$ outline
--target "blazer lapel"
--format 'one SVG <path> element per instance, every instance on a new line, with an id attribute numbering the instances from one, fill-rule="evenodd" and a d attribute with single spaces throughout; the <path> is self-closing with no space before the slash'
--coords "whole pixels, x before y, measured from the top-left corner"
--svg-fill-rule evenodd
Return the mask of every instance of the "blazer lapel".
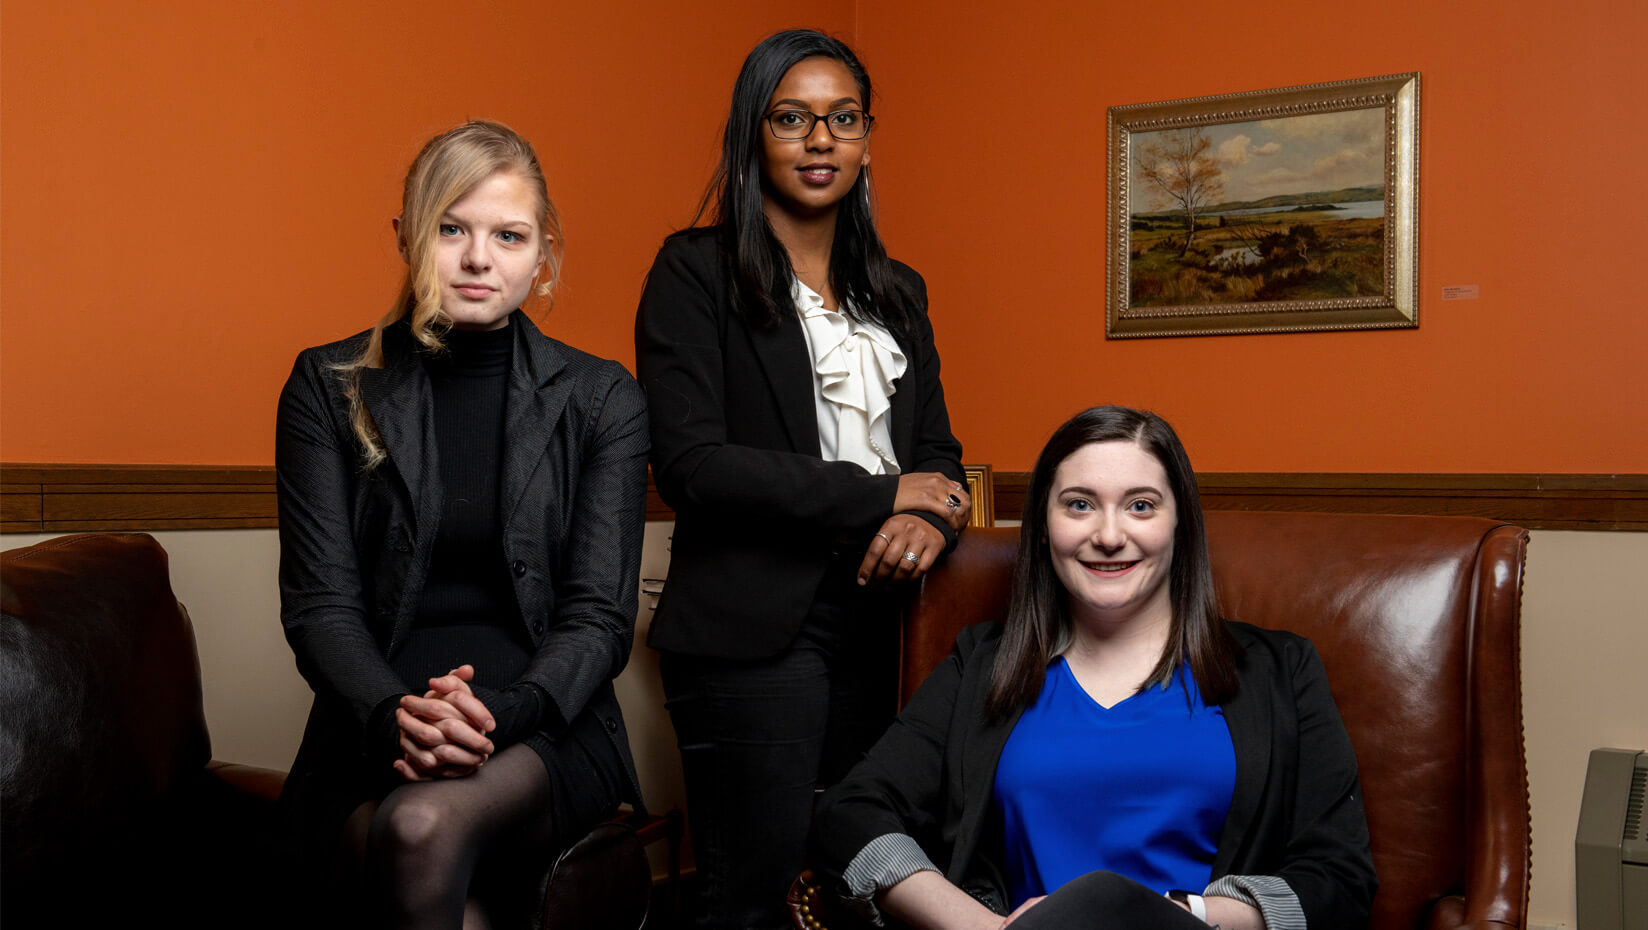
<path id="1" fill-rule="evenodd" d="M 907 360 L 905 372 L 893 382 L 893 393 L 890 399 L 889 427 L 895 455 L 903 472 L 913 465 L 916 428 L 916 404 L 919 387 L 912 371 L 918 363 L 918 356 L 901 341 L 900 348 Z"/>
<path id="2" fill-rule="evenodd" d="M 782 314 L 779 326 L 768 329 L 747 329 L 750 340 L 773 392 L 786 431 L 795 451 L 818 456 L 821 452 L 813 387 L 813 369 L 798 315 L 792 313 Z"/>
<path id="3" fill-rule="evenodd" d="M 947 876 L 954 882 L 959 881 L 972 858 L 990 805 L 994 775 L 1005 744 L 1023 712 L 1022 708 L 1003 721 L 990 722 L 981 717 L 979 723 L 967 731 L 963 748 L 961 779 L 962 797 L 967 800 L 957 832 L 950 862 L 951 875 Z"/>
<path id="4" fill-rule="evenodd" d="M 362 401 L 370 415 L 395 471 L 405 484 L 410 500 L 414 501 L 416 529 L 421 531 L 434 525 L 441 506 L 441 484 L 433 469 L 438 467 L 433 424 L 433 405 L 429 382 L 404 324 L 396 324 L 383 332 L 385 368 L 361 370 L 359 383 Z"/>
<path id="5" fill-rule="evenodd" d="M 511 315 L 516 332 L 506 404 L 505 438 L 500 489 L 501 516 L 504 524 L 509 525 L 536 470 L 545 456 L 571 392 L 574 379 L 555 377 L 567 364 L 556 343 L 543 336 L 525 314 L 518 310 Z M 558 494 L 545 495 L 549 507 L 558 506 L 561 498 Z M 549 514 L 552 521 L 559 515 Z"/>
<path id="6" fill-rule="evenodd" d="M 1236 781 L 1229 810 L 1220 838 L 1212 872 L 1215 878 L 1228 874 L 1258 809 L 1269 776 L 1271 719 L 1273 702 L 1271 698 L 1272 676 L 1266 673 L 1255 672 L 1250 674 L 1240 674 L 1239 689 L 1236 696 L 1222 706 L 1232 741 L 1236 763 Z M 1246 661 L 1257 661 L 1257 650 L 1249 649 Z"/>

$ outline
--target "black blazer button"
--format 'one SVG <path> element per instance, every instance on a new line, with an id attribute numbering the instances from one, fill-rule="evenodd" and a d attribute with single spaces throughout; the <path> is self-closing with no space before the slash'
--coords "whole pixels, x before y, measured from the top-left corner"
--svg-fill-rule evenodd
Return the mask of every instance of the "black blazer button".
<path id="1" fill-rule="evenodd" d="M 542 620 L 535 620 L 532 625 L 533 631 L 536 634 L 542 634 L 544 625 Z"/>
<path id="2" fill-rule="evenodd" d="M 517 560 L 512 563 L 512 570 L 516 577 L 523 577 L 527 572 L 527 566 L 522 560 Z"/>
<path id="3" fill-rule="evenodd" d="M 618 727 L 616 721 L 611 718 L 605 718 L 603 721 L 605 727 L 609 733 L 615 733 Z"/>

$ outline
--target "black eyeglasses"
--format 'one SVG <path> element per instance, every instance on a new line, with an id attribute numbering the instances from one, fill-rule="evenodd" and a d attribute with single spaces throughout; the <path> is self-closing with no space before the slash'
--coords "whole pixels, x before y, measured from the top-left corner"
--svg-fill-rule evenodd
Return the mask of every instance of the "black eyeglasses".
<path id="1" fill-rule="evenodd" d="M 824 115 L 819 115 L 803 109 L 777 109 L 763 117 L 775 138 L 790 141 L 805 139 L 811 135 L 816 125 L 822 121 L 830 135 L 838 141 L 856 141 L 865 138 L 870 130 L 874 117 L 860 110 L 836 110 Z"/>

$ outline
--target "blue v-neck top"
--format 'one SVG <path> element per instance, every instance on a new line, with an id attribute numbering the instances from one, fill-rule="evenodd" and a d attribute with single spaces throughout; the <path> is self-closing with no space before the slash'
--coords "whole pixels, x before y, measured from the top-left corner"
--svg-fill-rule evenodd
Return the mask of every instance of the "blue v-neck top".
<path id="1" fill-rule="evenodd" d="M 1080 687 L 1062 656 L 1049 666 L 1040 695 L 1022 714 L 999 757 L 992 799 L 1002 818 L 1009 889 L 1015 906 L 1032 896 L 1050 893 L 1077 876 L 1102 868 L 1125 876 L 1159 892 L 1177 888 L 1196 890 L 1206 887 L 1235 784 L 1235 752 L 1221 707 L 1204 707 L 1193 677 L 1183 664 L 1171 685 L 1145 689 L 1105 709 Z"/>

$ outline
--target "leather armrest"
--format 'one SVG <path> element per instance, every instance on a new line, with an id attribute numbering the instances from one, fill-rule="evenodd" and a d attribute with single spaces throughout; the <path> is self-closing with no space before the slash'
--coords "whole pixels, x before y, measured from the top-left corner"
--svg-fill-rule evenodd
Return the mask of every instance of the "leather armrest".
<path id="1" fill-rule="evenodd" d="M 631 829 L 621 824 L 608 822 L 596 826 L 589 834 L 561 853 L 546 877 L 539 916 L 535 926 L 604 928 L 613 927 L 640 927 L 645 923 L 650 904 L 651 872 L 641 842 Z"/>
<path id="2" fill-rule="evenodd" d="M 1497 920 L 1486 919 L 1467 921 L 1465 898 L 1459 895 L 1450 895 L 1439 899 L 1433 904 L 1426 927 L 1430 930 L 1522 930 L 1523 925 Z"/>
<path id="3" fill-rule="evenodd" d="M 206 767 L 205 772 L 210 780 L 217 782 L 235 794 L 273 804 L 279 799 L 287 773 L 277 770 L 241 764 L 212 760 Z"/>

